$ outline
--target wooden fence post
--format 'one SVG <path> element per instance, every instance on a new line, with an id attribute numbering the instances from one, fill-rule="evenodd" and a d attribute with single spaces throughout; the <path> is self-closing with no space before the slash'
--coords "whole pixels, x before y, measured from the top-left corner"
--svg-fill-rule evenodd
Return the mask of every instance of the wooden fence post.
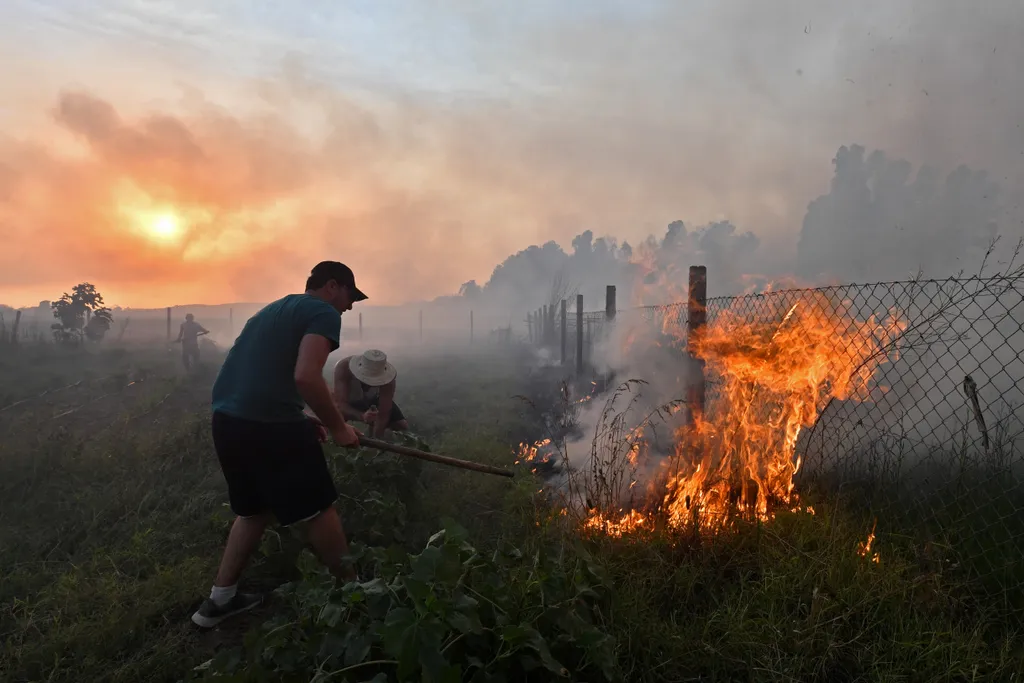
<path id="1" fill-rule="evenodd" d="M 18 333 L 22 312 L 21 310 L 17 310 L 15 314 L 15 319 L 13 324 L 13 328 L 11 338 L 11 344 L 16 346 L 19 342 Z"/>
<path id="2" fill-rule="evenodd" d="M 689 289 L 687 305 L 687 349 L 690 366 L 690 374 L 687 390 L 688 418 L 690 426 L 704 413 L 705 403 L 705 362 L 696 356 L 696 343 L 703 331 L 706 321 L 706 266 L 690 266 L 689 271 Z"/>
<path id="3" fill-rule="evenodd" d="M 577 376 L 582 376 L 583 368 L 583 295 L 578 293 L 576 303 L 576 370 Z"/>
<path id="4" fill-rule="evenodd" d="M 605 316 L 607 321 L 615 320 L 616 312 L 616 285 L 608 285 L 606 288 L 606 305 Z"/>
<path id="5" fill-rule="evenodd" d="M 171 317 L 171 308 L 169 305 L 166 310 L 166 320 L 167 336 L 167 340 L 170 341 L 172 337 L 172 333 L 171 332 L 172 328 Z"/>
<path id="6" fill-rule="evenodd" d="M 549 342 L 553 347 L 556 342 L 556 314 L 557 316 L 556 307 L 553 303 L 549 308 L 550 336 Z"/>
<path id="7" fill-rule="evenodd" d="M 550 314 L 549 305 L 544 305 L 543 309 L 544 326 L 543 345 L 549 345 L 551 341 L 551 335 Z"/>
<path id="8" fill-rule="evenodd" d="M 567 303 L 565 299 L 563 299 L 560 304 L 560 352 L 561 350 L 560 356 L 561 364 L 564 365 L 566 361 L 567 327 Z"/>

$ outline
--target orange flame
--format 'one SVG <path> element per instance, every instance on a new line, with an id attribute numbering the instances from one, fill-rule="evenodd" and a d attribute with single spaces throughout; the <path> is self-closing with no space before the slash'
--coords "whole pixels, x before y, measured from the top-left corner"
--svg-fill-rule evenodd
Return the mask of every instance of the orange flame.
<path id="1" fill-rule="evenodd" d="M 535 461 L 541 449 L 551 443 L 551 439 L 547 438 L 535 442 L 532 444 L 520 443 L 517 451 L 514 463 L 518 465 L 522 462 L 531 462 Z M 551 457 L 547 453 L 540 462 L 545 462 Z"/>
<path id="2" fill-rule="evenodd" d="M 768 521 L 776 508 L 800 510 L 792 482 L 802 463 L 794 457 L 800 430 L 813 425 L 819 411 L 833 398 L 867 400 L 885 388 L 870 385 L 876 367 L 889 360 L 886 351 L 905 326 L 891 311 L 885 319 L 857 320 L 843 303 L 835 302 L 822 292 L 801 292 L 796 302 L 754 323 L 738 307 L 749 302 L 737 300 L 733 308 L 720 313 L 689 341 L 690 352 L 705 362 L 706 373 L 712 380 L 704 410 L 691 405 L 691 422 L 675 431 L 675 455 L 667 461 L 661 480 L 661 513 L 672 528 L 696 519 L 701 526 L 716 529 L 738 515 Z M 650 518 L 632 510 L 608 515 L 592 509 L 584 526 L 617 536 L 650 525 Z M 662 331 L 680 340 L 686 336 L 676 316 L 666 316 Z M 758 301 L 758 306 L 771 306 L 771 299 Z"/>
<path id="3" fill-rule="evenodd" d="M 872 529 L 865 541 L 858 544 L 857 552 L 861 556 L 869 559 L 874 563 L 880 563 L 880 556 L 878 552 L 872 552 L 871 549 L 876 536 L 875 535 L 875 531 L 877 524 L 877 518 L 873 524 Z"/>

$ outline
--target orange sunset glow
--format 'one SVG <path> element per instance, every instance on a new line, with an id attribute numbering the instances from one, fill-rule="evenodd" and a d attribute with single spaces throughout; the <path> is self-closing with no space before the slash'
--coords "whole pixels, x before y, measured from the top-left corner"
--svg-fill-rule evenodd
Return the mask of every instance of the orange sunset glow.
<path id="1" fill-rule="evenodd" d="M 319 2 L 243 13 L 223 3 L 186 3 L 181 7 L 110 0 L 99 13 L 73 0 L 4 3 L 0 10 L 0 57 L 15 67 L 0 74 L 0 303 L 30 307 L 84 280 L 96 283 L 112 305 L 135 306 L 269 300 L 299 287 L 311 264 L 328 257 L 352 264 L 375 306 L 453 294 L 470 278 L 484 284 L 497 264 L 518 251 L 553 240 L 566 247 L 584 229 L 637 243 L 679 217 L 695 225 L 726 218 L 762 239 L 761 271 L 790 269 L 807 201 L 825 190 L 837 146 L 859 140 L 914 161 L 978 165 L 1009 184 L 1021 177 L 1019 156 L 998 141 L 1018 122 L 979 111 L 953 87 L 921 96 L 925 68 L 944 78 L 951 72 L 918 36 L 947 34 L 924 13 L 912 34 L 877 36 L 871 31 L 837 52 L 837 40 L 854 9 L 797 36 L 802 42 L 772 58 L 778 46 L 715 38 L 745 31 L 744 17 L 725 7 L 654 3 L 644 11 L 603 3 L 566 10 L 552 5 L 525 16 L 497 5 L 478 13 L 463 3 L 372 5 L 355 12 Z M 904 45 L 905 57 L 887 57 L 885 84 L 861 75 L 877 72 L 875 42 Z M 1011 77 L 1015 54 L 998 52 L 985 68 Z M 961 90 L 968 94 L 1000 80 L 980 81 L 965 72 Z M 878 6 L 879 25 L 896 25 L 900 9 Z M 784 35 L 790 18 L 765 12 L 763 19 Z M 642 59 L 625 35 L 648 35 Z M 917 130 L 942 130 L 941 143 Z"/>

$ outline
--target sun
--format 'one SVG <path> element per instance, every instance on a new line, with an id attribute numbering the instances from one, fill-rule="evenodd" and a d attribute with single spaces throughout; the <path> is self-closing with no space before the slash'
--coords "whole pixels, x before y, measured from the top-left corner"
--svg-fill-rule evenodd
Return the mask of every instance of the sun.
<path id="1" fill-rule="evenodd" d="M 179 223 L 177 218 L 172 214 L 167 213 L 156 216 L 149 227 L 151 234 L 157 238 L 168 239 L 175 237 L 179 231 Z"/>

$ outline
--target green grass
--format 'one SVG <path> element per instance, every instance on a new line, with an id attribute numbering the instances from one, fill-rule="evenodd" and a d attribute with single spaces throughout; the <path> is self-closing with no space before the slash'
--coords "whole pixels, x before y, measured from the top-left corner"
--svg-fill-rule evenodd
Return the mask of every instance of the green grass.
<path id="1" fill-rule="evenodd" d="M 333 588 L 295 537 L 276 531 L 269 533 L 242 586 L 264 590 L 284 586 L 262 610 L 214 632 L 196 631 L 187 618 L 209 588 L 231 518 L 208 431 L 208 400 L 213 367 L 190 379 L 180 375 L 175 354 L 138 348 L 67 353 L 32 347 L 0 360 L 0 408 L 30 397 L 0 415 L 0 679 L 16 681 L 174 681 L 196 676 L 230 680 L 362 680 L 428 671 L 438 680 L 619 680 L 642 681 L 1009 681 L 1024 675 L 1021 639 L 1000 614 L 971 602 L 959 578 L 941 566 L 923 566 L 906 548 L 882 545 L 878 564 L 855 552 L 869 529 L 830 500 L 816 501 L 817 515 L 789 515 L 711 539 L 691 532 L 619 539 L 585 538 L 564 528 L 564 518 L 551 522 L 525 470 L 513 481 L 395 456 L 333 451 L 330 459 L 346 529 L 377 581 L 369 588 Z M 420 436 L 437 452 L 507 466 L 511 444 L 537 435 L 537 420 L 515 396 L 541 394 L 509 356 L 467 355 L 404 360 L 399 401 Z M 457 538 L 430 539 L 447 517 L 458 522 Z M 198 675 L 193 668 L 217 655 L 213 665 Z"/>

